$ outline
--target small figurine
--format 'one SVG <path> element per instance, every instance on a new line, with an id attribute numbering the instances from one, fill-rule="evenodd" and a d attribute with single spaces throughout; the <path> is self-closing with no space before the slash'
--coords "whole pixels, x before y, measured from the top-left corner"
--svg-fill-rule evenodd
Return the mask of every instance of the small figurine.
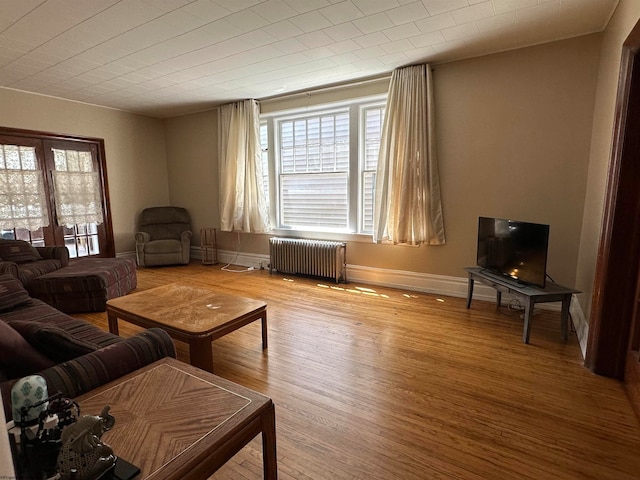
<path id="1" fill-rule="evenodd" d="M 80 418 L 74 423 L 64 428 L 61 435 L 62 445 L 57 461 L 58 469 L 61 480 L 94 480 L 110 469 L 114 467 L 116 458 L 111 447 L 101 441 L 101 437 L 105 431 L 110 430 L 115 423 L 114 417 L 108 414 L 110 406 L 105 406 L 99 416 L 86 415 Z"/>

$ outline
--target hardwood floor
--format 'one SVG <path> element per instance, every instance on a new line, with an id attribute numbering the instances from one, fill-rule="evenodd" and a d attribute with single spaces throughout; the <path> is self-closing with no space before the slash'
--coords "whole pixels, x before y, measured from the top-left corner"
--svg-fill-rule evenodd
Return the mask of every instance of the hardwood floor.
<path id="1" fill-rule="evenodd" d="M 559 312 L 543 311 L 534 317 L 530 345 L 522 344 L 522 321 L 517 314 L 497 313 L 494 304 L 474 300 L 471 310 L 465 309 L 465 300 L 358 284 L 338 285 L 297 277 L 287 277 L 262 271 L 235 273 L 221 271 L 219 266 L 204 266 L 194 263 L 188 266 L 138 270 L 139 291 L 174 281 L 264 300 L 268 303 L 269 349 L 262 352 L 259 321 L 213 342 L 215 374 L 271 396 L 275 404 L 279 476 L 280 480 L 415 479 L 598 479 L 640 479 L 640 427 L 620 382 L 594 375 L 584 367 L 575 334 L 565 343 L 561 341 Z M 258 437 L 247 446 L 210 479 L 256 480 L 262 478 L 261 442 Z M 106 313 L 77 315 L 107 329 Z M 127 337 L 140 329 L 121 321 L 120 334 Z M 178 344 L 178 358 L 188 359 L 186 345 Z"/>

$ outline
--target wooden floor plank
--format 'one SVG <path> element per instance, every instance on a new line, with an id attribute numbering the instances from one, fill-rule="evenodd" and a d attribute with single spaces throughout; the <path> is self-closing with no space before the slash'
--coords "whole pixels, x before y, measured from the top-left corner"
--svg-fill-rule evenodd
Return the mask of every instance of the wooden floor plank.
<path id="1" fill-rule="evenodd" d="M 566 343 L 561 340 L 559 312 L 542 310 L 534 316 L 530 345 L 522 344 L 522 320 L 519 314 L 496 310 L 495 305 L 475 300 L 468 311 L 464 300 L 359 284 L 335 285 L 324 281 L 273 274 L 258 270 L 248 273 L 231 273 L 194 263 L 188 266 L 138 270 L 138 290 L 178 282 L 267 301 L 270 347 L 263 352 L 258 321 L 213 342 L 214 373 L 270 396 L 276 405 L 279 476 L 283 480 L 424 479 L 494 480 L 533 479 L 640 479 L 640 427 L 620 382 L 595 375 L 584 368 L 577 339 L 572 334 Z M 251 480 L 262 478 L 261 442 L 256 438 L 210 479 Z M 106 314 L 100 313 L 77 315 L 107 329 Z M 141 329 L 120 321 L 120 334 L 128 337 Z M 176 342 L 179 359 L 188 360 L 188 345 Z"/>

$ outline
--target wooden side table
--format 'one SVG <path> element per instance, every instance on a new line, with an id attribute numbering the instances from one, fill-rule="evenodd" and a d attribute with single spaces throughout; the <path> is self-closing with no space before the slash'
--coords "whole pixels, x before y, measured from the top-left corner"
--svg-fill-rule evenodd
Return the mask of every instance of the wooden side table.
<path id="1" fill-rule="evenodd" d="M 217 257 L 217 249 L 216 228 L 203 228 L 200 230 L 201 242 L 201 249 L 202 265 L 213 265 L 218 262 Z"/>

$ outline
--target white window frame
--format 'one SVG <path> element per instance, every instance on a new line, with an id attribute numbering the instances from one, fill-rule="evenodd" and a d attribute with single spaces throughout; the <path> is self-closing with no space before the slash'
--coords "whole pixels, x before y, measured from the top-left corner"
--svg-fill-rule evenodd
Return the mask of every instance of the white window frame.
<path id="1" fill-rule="evenodd" d="M 372 231 L 362 231 L 363 217 L 363 184 L 365 111 L 370 108 L 386 107 L 386 95 L 378 95 L 347 101 L 317 105 L 307 108 L 273 112 L 261 115 L 261 124 L 267 124 L 268 144 L 267 148 L 269 169 L 268 191 L 270 219 L 273 226 L 272 234 L 296 237 L 370 242 Z M 286 228 L 282 226 L 280 214 L 280 163 L 278 158 L 280 137 L 279 126 L 280 122 L 294 119 L 320 115 L 326 113 L 334 113 L 341 110 L 349 110 L 349 140 L 348 209 L 348 226 L 344 229 L 328 229 L 307 227 L 303 229 Z"/>

